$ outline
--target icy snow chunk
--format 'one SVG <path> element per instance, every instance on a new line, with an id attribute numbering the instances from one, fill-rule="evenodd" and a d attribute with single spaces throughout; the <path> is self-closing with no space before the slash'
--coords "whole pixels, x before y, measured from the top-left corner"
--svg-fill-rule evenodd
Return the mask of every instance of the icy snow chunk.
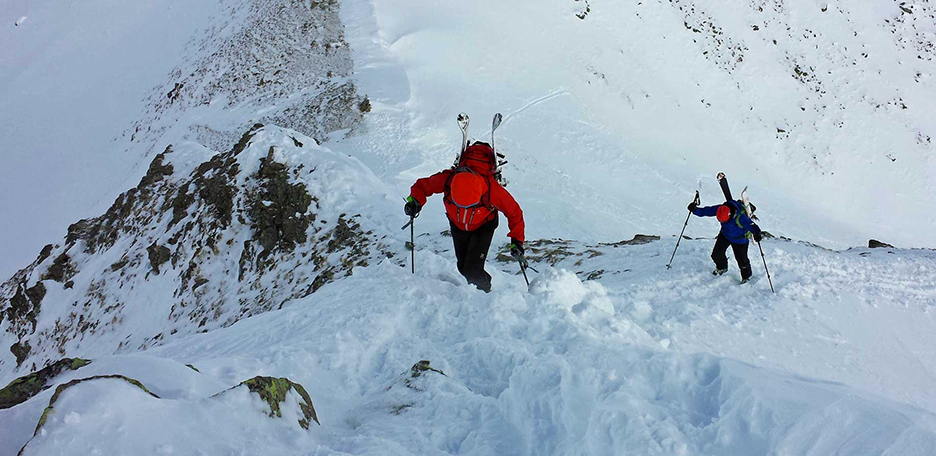
<path id="1" fill-rule="evenodd" d="M 545 303 L 558 305 L 577 314 L 582 312 L 591 307 L 595 308 L 610 314 L 614 314 L 614 309 L 606 288 L 596 281 L 582 282 L 575 274 L 564 269 L 558 270 L 550 269 L 542 276 L 533 282 L 531 292 L 535 294 L 545 295 Z"/>
<path id="2" fill-rule="evenodd" d="M 63 418 L 63 422 L 68 425 L 76 425 L 81 423 L 81 415 L 75 411 L 71 411 Z"/>
<path id="3" fill-rule="evenodd" d="M 631 311 L 631 315 L 635 321 L 644 322 L 648 320 L 653 313 L 653 309 L 649 303 L 645 301 L 639 301 L 633 304 L 633 308 Z"/>

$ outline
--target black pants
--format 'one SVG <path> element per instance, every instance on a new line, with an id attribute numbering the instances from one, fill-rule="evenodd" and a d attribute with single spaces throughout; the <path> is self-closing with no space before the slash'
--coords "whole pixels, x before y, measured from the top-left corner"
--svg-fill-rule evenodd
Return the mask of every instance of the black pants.
<path id="1" fill-rule="evenodd" d="M 495 230 L 498 226 L 498 217 L 496 217 L 473 231 L 463 231 L 450 222 L 451 233 L 453 240 L 458 270 L 468 281 L 487 293 L 491 291 L 491 277 L 484 269 L 485 261 Z"/>
<path id="2" fill-rule="evenodd" d="M 726 254 L 727 250 L 730 244 L 741 272 L 742 280 L 749 279 L 752 275 L 752 271 L 747 252 L 749 243 L 741 244 L 736 244 L 732 243 L 721 233 L 719 233 L 711 256 L 715 263 L 717 269 L 727 269 L 728 265 L 728 260 Z"/>

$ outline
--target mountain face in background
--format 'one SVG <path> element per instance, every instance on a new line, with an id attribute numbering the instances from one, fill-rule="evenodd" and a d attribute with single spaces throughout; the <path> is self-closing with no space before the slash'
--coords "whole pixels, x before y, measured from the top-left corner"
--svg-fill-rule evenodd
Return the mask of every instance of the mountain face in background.
<path id="1" fill-rule="evenodd" d="M 932 297 L 936 255 L 923 249 L 847 249 L 875 237 L 904 248 L 936 246 L 935 121 L 928 108 L 936 104 L 936 8 L 928 2 L 804 3 L 764 0 L 714 4 L 679 0 L 417 3 L 399 0 L 214 0 L 195 3 L 172 0 L 136 5 L 96 0 L 82 4 L 13 2 L 18 20 L 0 33 L 0 41 L 15 44 L 0 51 L 0 134 L 7 142 L 0 171 L 2 282 L 0 289 L 0 382 L 40 369 L 79 366 L 44 380 L 48 389 L 0 414 L 3 429 L 0 453 L 59 451 L 64 442 L 80 442 L 88 452 L 172 452 L 165 442 L 182 435 L 179 452 L 207 444 L 218 454 L 248 447 L 304 455 L 314 446 L 326 454 L 618 454 L 629 451 L 675 454 L 825 453 L 844 447 L 851 454 L 931 454 L 936 445 Z M 449 166 L 461 138 L 453 120 L 460 110 L 472 115 L 470 133 L 506 154 L 508 188 L 525 210 L 531 263 L 540 270 L 528 290 L 504 248 L 506 227 L 499 228 L 489 258 L 496 292 L 482 295 L 458 277 L 439 197 L 431 200 L 416 223 L 416 274 L 409 274 L 401 202 L 413 180 Z M 764 242 L 764 264 L 752 247 L 755 283 L 740 288 L 731 277 L 709 279 L 712 220 L 692 218 L 673 270 L 663 271 L 693 192 L 701 186 L 703 205 L 722 202 L 713 175 L 725 170 L 736 189 L 749 187 L 765 229 L 779 237 Z M 303 430 L 268 423 L 274 412 L 250 403 L 248 377 L 288 375 L 299 383 L 284 410 Z M 109 410 L 105 401 L 127 402 L 181 424 L 148 434 L 137 409 Z M 84 424 L 131 423 L 122 438 L 112 438 Z M 226 438 L 199 443 L 199 424 L 211 420 Z M 310 394 L 324 426 L 308 430 Z M 494 112 L 505 113 L 495 139 L 487 123 Z M 769 260 L 778 294 L 771 294 L 764 267 Z"/>

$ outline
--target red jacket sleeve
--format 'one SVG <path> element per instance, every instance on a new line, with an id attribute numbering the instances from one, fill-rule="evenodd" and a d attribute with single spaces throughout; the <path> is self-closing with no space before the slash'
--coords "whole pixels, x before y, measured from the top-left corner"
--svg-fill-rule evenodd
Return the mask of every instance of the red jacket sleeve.
<path id="1" fill-rule="evenodd" d="M 492 186 L 491 191 L 491 204 L 507 217 L 509 230 L 508 237 L 515 239 L 521 242 L 525 242 L 525 226 L 522 209 L 509 192 L 496 182 L 491 179 Z"/>
<path id="2" fill-rule="evenodd" d="M 424 206 L 428 197 L 434 194 L 443 193 L 446 182 L 451 171 L 449 170 L 444 170 L 429 177 L 418 179 L 411 188 L 411 196 L 422 206 Z"/>

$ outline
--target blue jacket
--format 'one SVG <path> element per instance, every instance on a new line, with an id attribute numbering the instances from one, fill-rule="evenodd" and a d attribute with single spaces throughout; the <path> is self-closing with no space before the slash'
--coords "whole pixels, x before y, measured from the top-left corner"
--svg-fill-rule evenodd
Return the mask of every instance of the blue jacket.
<path id="1" fill-rule="evenodd" d="M 753 233 L 760 233 L 760 228 L 742 211 L 743 203 L 740 201 L 727 201 L 726 203 L 732 210 L 732 215 L 727 222 L 721 223 L 721 232 L 732 244 L 747 244 L 748 240 L 746 236 L 748 232 Z M 702 217 L 711 217 L 716 216 L 717 209 L 722 205 L 714 205 L 716 206 L 700 207 L 696 208 L 693 214 Z"/>

